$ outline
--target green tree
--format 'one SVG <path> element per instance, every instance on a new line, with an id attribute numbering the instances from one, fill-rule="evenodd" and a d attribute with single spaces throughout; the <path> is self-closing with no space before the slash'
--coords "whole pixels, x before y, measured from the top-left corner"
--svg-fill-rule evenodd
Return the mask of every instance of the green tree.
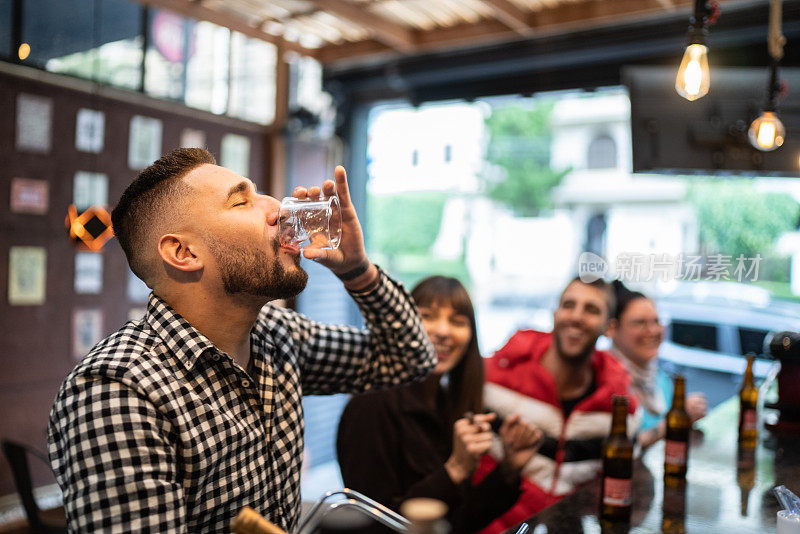
<path id="1" fill-rule="evenodd" d="M 447 197 L 446 193 L 408 193 L 393 195 L 369 195 L 368 233 L 370 248 L 379 253 L 400 255 L 405 254 L 427 254 L 439 233 L 444 207 Z"/>
<path id="2" fill-rule="evenodd" d="M 800 205 L 788 194 L 781 193 L 759 192 L 751 182 L 738 180 L 722 182 L 699 182 L 692 185 L 689 197 L 697 212 L 701 240 L 711 252 L 737 256 L 742 253 L 745 257 L 755 257 L 756 254 L 769 255 L 773 248 L 776 240 L 780 235 L 795 228 L 800 212 Z"/>
<path id="3" fill-rule="evenodd" d="M 554 104 L 546 101 L 533 107 L 511 106 L 494 108 L 485 122 L 489 135 L 486 159 L 490 170 L 482 176 L 486 193 L 493 200 L 508 205 L 517 215 L 532 216 L 551 205 L 550 190 L 559 184 L 568 171 L 554 171 L 549 167 L 550 151 L 549 117 Z"/>
<path id="4" fill-rule="evenodd" d="M 443 192 L 429 192 L 425 193 L 409 193 L 393 195 L 369 195 L 366 233 L 370 257 L 410 287 L 425 276 L 436 274 L 455 276 L 468 286 L 469 276 L 464 255 L 455 259 L 444 259 L 433 257 L 431 248 L 439 234 L 446 202 L 451 195 Z"/>

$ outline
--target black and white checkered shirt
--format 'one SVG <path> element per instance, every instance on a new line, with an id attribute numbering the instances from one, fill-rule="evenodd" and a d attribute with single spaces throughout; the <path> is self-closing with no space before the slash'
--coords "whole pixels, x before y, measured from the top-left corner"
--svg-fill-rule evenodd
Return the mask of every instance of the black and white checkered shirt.
<path id="1" fill-rule="evenodd" d="M 230 522 L 243 506 L 250 506 L 289 532 L 297 525 L 304 430 L 301 395 L 365 391 L 421 378 L 435 366 L 435 355 L 408 292 L 381 271 L 379 286 L 369 293 L 352 295 L 366 321 L 367 329 L 319 324 L 291 310 L 265 305 L 251 333 L 251 360 L 246 372 L 159 298 L 151 294 L 146 315 L 100 342 L 69 375 L 58 392 L 50 418 L 48 436 L 50 461 L 63 493 L 70 530 L 84 532 L 229 532 Z"/>

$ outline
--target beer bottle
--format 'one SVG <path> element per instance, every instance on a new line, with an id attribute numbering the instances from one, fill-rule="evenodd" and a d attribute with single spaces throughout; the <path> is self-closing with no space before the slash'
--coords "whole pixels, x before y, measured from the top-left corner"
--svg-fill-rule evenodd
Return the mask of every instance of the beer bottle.
<path id="1" fill-rule="evenodd" d="M 755 485 L 755 450 L 743 448 L 740 446 L 737 450 L 737 484 L 740 490 L 740 513 L 743 518 L 748 515 L 749 494 Z"/>
<path id="2" fill-rule="evenodd" d="M 739 447 L 746 449 L 755 449 L 757 444 L 757 439 L 756 408 L 758 397 L 758 390 L 754 384 L 753 369 L 754 355 L 750 354 L 747 357 L 747 366 L 744 375 L 742 386 L 739 393 L 740 403 L 740 408 L 738 434 Z"/>
<path id="3" fill-rule="evenodd" d="M 603 469 L 600 517 L 601 521 L 629 521 L 631 512 L 631 483 L 633 467 L 633 443 L 627 434 L 627 423 L 628 401 L 626 396 L 614 396 L 613 401 L 611 429 L 611 433 L 602 445 L 602 465 Z"/>
<path id="4" fill-rule="evenodd" d="M 674 380 L 674 387 L 672 405 L 665 418 L 666 424 L 664 474 L 664 482 L 666 487 L 685 487 L 687 467 L 689 438 L 691 429 L 691 422 L 685 407 L 685 378 L 681 375 L 675 375 Z"/>
<path id="5" fill-rule="evenodd" d="M 661 530 L 663 534 L 686 534 L 685 518 L 686 514 L 685 510 L 686 492 L 685 487 L 677 487 L 671 488 L 664 486 L 662 498 L 662 528 Z"/>

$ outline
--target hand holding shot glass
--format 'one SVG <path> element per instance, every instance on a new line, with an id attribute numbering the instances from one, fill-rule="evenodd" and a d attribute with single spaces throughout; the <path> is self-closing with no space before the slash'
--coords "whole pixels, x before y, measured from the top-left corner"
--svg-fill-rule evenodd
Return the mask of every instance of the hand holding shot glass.
<path id="1" fill-rule="evenodd" d="M 338 196 L 334 193 L 331 197 L 318 199 L 289 197 L 284 198 L 281 203 L 278 223 L 279 227 L 279 238 L 281 246 L 292 249 L 298 250 L 308 245 L 321 249 L 337 249 L 341 241 L 342 225 L 341 207 Z"/>
<path id="2" fill-rule="evenodd" d="M 344 283 L 349 291 L 361 291 L 372 287 L 379 280 L 379 271 L 368 259 L 364 245 L 363 232 L 350 196 L 346 172 L 342 165 L 334 168 L 334 180 L 325 180 L 321 186 L 306 187 L 298 186 L 292 191 L 292 197 L 282 202 L 275 221 L 280 246 L 326 267 Z"/>

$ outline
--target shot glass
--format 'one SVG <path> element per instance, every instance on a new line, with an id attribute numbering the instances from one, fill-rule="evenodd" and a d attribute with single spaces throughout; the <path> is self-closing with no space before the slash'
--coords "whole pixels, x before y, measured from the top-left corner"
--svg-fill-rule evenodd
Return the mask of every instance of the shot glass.
<path id="1" fill-rule="evenodd" d="M 300 249 L 308 245 L 323 249 L 336 249 L 340 245 L 342 224 L 340 203 L 337 196 L 333 196 L 326 199 L 312 200 L 287 197 L 282 200 L 280 207 L 279 222 L 279 241 L 281 246 L 294 249 Z"/>

